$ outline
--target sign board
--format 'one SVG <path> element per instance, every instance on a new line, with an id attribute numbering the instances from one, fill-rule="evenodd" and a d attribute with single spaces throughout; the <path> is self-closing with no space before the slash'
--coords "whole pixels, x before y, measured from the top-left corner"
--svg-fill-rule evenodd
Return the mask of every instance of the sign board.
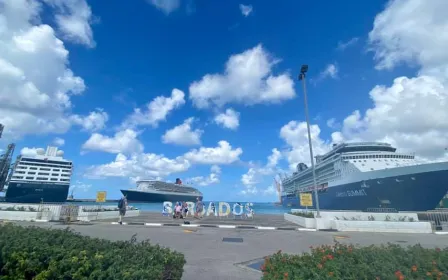
<path id="1" fill-rule="evenodd" d="M 313 206 L 312 195 L 311 193 L 300 193 L 300 205 L 302 206 L 309 207 Z"/>
<path id="2" fill-rule="evenodd" d="M 96 202 L 106 202 L 106 191 L 98 191 L 97 194 L 96 198 Z"/>

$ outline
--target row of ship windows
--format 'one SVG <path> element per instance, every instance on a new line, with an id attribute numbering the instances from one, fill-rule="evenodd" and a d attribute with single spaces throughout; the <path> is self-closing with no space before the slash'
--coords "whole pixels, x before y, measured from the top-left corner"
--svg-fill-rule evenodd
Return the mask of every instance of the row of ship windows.
<path id="1" fill-rule="evenodd" d="M 48 181 L 49 178 L 50 180 L 51 181 L 60 181 L 67 182 L 71 180 L 67 179 L 52 178 L 42 177 L 25 177 L 26 180 L 35 180 L 33 179 L 39 180 L 43 180 Z M 22 176 L 14 176 L 11 178 L 16 179 L 24 179 L 24 177 Z"/>
<path id="2" fill-rule="evenodd" d="M 407 155 L 363 155 L 359 156 L 344 156 L 343 159 L 362 159 L 379 158 L 391 158 L 408 159 L 413 159 L 413 156 Z"/>
<path id="3" fill-rule="evenodd" d="M 38 169 L 42 171 L 51 171 L 51 169 L 49 168 L 41 168 L 33 167 L 29 167 L 30 170 L 38 170 Z M 17 169 L 21 169 L 24 170 L 29 169 L 25 166 L 18 166 Z M 62 173 L 63 172 L 70 172 L 70 169 L 62 169 Z M 59 171 L 57 172 L 61 171 L 61 169 L 53 169 L 54 172 Z"/>
<path id="4" fill-rule="evenodd" d="M 15 171 L 15 174 L 23 174 L 34 175 L 37 173 L 35 172 L 31 172 L 19 171 Z M 52 173 L 51 176 L 59 176 L 59 175 L 63 177 L 70 177 L 70 174 L 58 174 Z M 51 173 L 38 172 L 37 175 L 49 176 L 50 174 Z"/>
<path id="5" fill-rule="evenodd" d="M 21 162 L 32 162 L 37 164 L 40 163 L 52 163 L 62 165 L 71 166 L 72 164 L 72 162 L 54 161 L 46 159 L 36 159 L 22 158 Z"/>
<path id="6" fill-rule="evenodd" d="M 71 166 L 67 166 L 67 165 L 65 166 L 49 164 L 46 164 L 42 163 L 44 164 L 34 163 L 29 163 L 21 161 L 20 164 L 20 165 L 24 166 L 22 165 L 29 166 L 39 166 L 46 167 L 63 168 L 71 168 Z"/>

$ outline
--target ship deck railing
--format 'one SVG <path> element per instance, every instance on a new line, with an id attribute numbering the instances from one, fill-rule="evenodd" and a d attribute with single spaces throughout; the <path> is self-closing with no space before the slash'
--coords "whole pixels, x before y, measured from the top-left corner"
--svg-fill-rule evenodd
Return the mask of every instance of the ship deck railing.
<path id="1" fill-rule="evenodd" d="M 448 209 L 446 208 L 440 208 L 438 209 L 422 212 L 417 212 L 418 217 L 419 221 L 427 221 L 431 222 L 434 231 L 448 231 Z"/>

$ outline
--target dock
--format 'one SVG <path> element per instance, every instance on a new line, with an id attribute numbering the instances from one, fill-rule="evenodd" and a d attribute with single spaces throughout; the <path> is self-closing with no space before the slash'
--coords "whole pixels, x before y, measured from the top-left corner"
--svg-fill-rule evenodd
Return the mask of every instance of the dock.
<path id="1" fill-rule="evenodd" d="M 163 216 L 162 213 L 143 211 L 138 217 L 124 217 L 123 221 L 127 223 L 144 223 L 177 224 L 183 224 L 187 220 L 190 224 L 207 225 L 227 225 L 250 226 L 266 227 L 287 228 L 298 228 L 297 224 L 285 221 L 283 215 L 269 214 L 257 214 L 252 218 L 243 218 L 230 216 L 226 217 L 208 216 L 204 216 L 201 220 L 190 216 L 184 219 L 173 219 L 172 216 Z M 101 222 L 117 222 L 118 217 L 115 219 L 101 220 Z"/>

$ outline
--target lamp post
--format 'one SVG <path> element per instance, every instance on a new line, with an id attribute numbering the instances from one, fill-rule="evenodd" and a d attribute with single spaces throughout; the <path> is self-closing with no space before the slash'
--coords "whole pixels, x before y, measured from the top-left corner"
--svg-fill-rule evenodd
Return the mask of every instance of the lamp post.
<path id="1" fill-rule="evenodd" d="M 306 73 L 308 70 L 308 65 L 302 65 L 301 70 L 301 71 L 298 78 L 300 82 L 302 80 L 304 98 L 304 102 L 306 119 L 308 135 L 310 153 L 310 157 L 312 166 L 312 171 L 314 187 L 314 191 L 316 206 L 317 213 L 316 218 L 320 218 L 320 211 L 318 194 L 316 178 L 315 172 L 315 168 L 313 152 L 312 145 L 311 137 L 309 120 L 308 105 L 307 97 L 306 84 Z"/>

